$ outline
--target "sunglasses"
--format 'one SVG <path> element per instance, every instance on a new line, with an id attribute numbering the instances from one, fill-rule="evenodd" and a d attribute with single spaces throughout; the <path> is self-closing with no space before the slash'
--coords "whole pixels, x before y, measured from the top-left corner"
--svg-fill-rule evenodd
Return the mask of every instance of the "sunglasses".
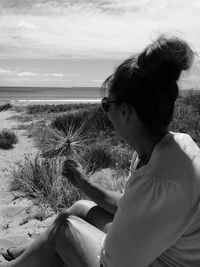
<path id="1" fill-rule="evenodd" d="M 108 112 L 109 108 L 111 103 L 117 103 L 114 101 L 110 100 L 106 97 L 104 97 L 101 101 L 102 107 L 105 112 Z"/>

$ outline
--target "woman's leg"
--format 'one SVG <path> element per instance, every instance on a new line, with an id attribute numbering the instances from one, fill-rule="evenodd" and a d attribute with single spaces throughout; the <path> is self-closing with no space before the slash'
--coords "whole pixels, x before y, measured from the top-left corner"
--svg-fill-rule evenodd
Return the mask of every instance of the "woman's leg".
<path id="1" fill-rule="evenodd" d="M 68 209 L 67 213 L 71 215 L 74 215 L 81 218 L 91 224 L 98 228 L 100 230 L 106 233 L 107 233 L 112 223 L 114 216 L 114 215 L 104 210 L 98 206 L 95 202 L 87 200 L 80 200 L 76 202 Z"/>
<path id="2" fill-rule="evenodd" d="M 93 225 L 103 232 L 107 233 L 114 217 L 114 215 L 107 212 L 98 206 L 95 202 L 87 200 L 80 200 L 76 202 L 68 209 L 67 213 L 70 215 L 74 215 L 81 218 L 87 222 Z M 11 248 L 9 251 L 13 256 L 13 257 L 17 258 L 19 256 L 29 247 L 31 243 L 27 243 L 27 244 L 22 245 L 15 248 Z"/>
<path id="3" fill-rule="evenodd" d="M 99 267 L 98 256 L 99 255 L 102 241 L 105 236 L 105 233 L 78 217 L 74 216 L 67 216 L 66 213 L 58 216 L 53 225 L 44 233 L 20 256 L 17 259 L 10 262 L 9 267 L 62 267 L 65 265 L 68 267 Z M 0 265 L 1 267 L 6 265 Z"/>

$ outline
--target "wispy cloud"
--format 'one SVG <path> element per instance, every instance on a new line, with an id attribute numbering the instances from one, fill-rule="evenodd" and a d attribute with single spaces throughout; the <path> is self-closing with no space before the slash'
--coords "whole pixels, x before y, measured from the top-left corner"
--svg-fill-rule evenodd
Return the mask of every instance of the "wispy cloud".
<path id="1" fill-rule="evenodd" d="M 139 50 L 148 43 L 150 38 L 164 32 L 178 34 L 199 49 L 200 38 L 199 29 L 199 19 L 200 7 L 199 0 L 187 1 L 189 0 L 176 0 L 172 1 L 164 0 L 140 0 L 136 1 L 128 0 L 71 0 L 67 1 L 63 0 L 20 0 L 16 1 L 10 0 L 1 0 L 0 5 L 1 14 L 0 21 L 0 57 L 8 58 L 21 57 L 34 57 L 43 58 L 47 57 L 102 58 L 118 58 L 126 56 L 133 52 Z"/>
<path id="2" fill-rule="evenodd" d="M 25 79 L 31 81 L 48 81 L 55 80 L 59 81 L 68 80 L 70 79 L 64 79 L 64 76 L 66 76 L 62 73 L 39 73 L 28 71 L 21 71 L 8 69 L 0 68 L 0 77 L 3 76 L 3 77 L 8 76 L 10 77 L 8 78 L 19 79 Z"/>
<path id="3" fill-rule="evenodd" d="M 61 83 L 66 82 L 70 82 L 73 80 L 67 79 L 60 79 L 50 78 L 52 79 L 39 77 L 36 79 L 28 77 L 19 77 L 21 78 L 13 79 L 13 81 L 20 82 L 34 82 L 34 84 L 36 84 L 42 82 L 56 82 L 58 83 L 63 82 Z"/>
<path id="4" fill-rule="evenodd" d="M 19 20 L 18 26 L 24 28 L 33 30 L 37 30 L 39 28 L 31 23 L 27 23 L 26 21 L 22 20 L 20 22 Z"/>
<path id="5" fill-rule="evenodd" d="M 12 74 L 15 74 L 19 77 L 26 77 L 35 76 L 38 74 L 31 72 L 15 72 Z"/>
<path id="6" fill-rule="evenodd" d="M 51 74 L 47 73 L 48 74 L 44 74 L 44 76 L 51 77 L 64 77 L 64 74 L 59 73 L 55 73 Z"/>
<path id="7" fill-rule="evenodd" d="M 0 68 L 0 75 L 12 75 L 13 73 L 11 70 Z"/>

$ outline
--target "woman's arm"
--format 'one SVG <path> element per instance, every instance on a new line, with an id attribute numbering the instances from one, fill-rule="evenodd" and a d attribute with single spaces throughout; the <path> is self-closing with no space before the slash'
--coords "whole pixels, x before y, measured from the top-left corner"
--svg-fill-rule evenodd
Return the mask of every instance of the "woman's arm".
<path id="1" fill-rule="evenodd" d="M 110 213 L 114 215 L 117 209 L 119 199 L 121 198 L 122 194 L 123 193 L 106 190 L 105 190 L 91 183 L 88 179 L 81 166 L 74 161 L 72 160 L 66 160 L 63 164 L 63 166 L 62 175 L 66 178 L 76 187 L 84 193 L 93 201 L 98 204 L 101 208 Z"/>
<path id="2" fill-rule="evenodd" d="M 82 180 L 79 180 L 78 188 L 83 192 L 93 201 L 98 204 L 101 208 L 114 215 L 117 210 L 118 202 L 122 195 L 122 193 L 108 190 L 105 190 L 95 185 L 90 183 L 89 181 L 85 179 L 80 179 Z"/>

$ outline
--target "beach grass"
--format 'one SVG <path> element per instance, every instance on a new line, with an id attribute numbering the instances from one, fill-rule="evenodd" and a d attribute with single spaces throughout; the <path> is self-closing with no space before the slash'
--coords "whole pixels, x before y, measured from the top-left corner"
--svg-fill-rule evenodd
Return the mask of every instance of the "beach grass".
<path id="1" fill-rule="evenodd" d="M 0 105 L 0 112 L 3 111 L 7 110 L 12 108 L 12 105 L 10 103 L 6 103 L 2 105 Z"/>
<path id="2" fill-rule="evenodd" d="M 17 143 L 18 141 L 18 139 L 16 135 L 13 131 L 4 129 L 0 132 L 0 149 L 5 149 L 5 150 L 13 148 L 13 145 Z"/>
<path id="3" fill-rule="evenodd" d="M 69 183 L 67 179 L 63 179 L 60 175 L 60 171 L 61 165 L 60 161 L 56 159 L 41 158 L 38 154 L 35 158 L 31 158 L 26 156 L 24 162 L 18 162 L 15 168 L 12 173 L 13 178 L 11 184 L 11 191 L 19 190 L 32 199 L 37 205 L 41 207 L 46 205 L 53 209 L 55 213 L 56 212 L 61 212 L 74 203 L 75 201 L 84 197 L 80 191 L 76 189 Z"/>

